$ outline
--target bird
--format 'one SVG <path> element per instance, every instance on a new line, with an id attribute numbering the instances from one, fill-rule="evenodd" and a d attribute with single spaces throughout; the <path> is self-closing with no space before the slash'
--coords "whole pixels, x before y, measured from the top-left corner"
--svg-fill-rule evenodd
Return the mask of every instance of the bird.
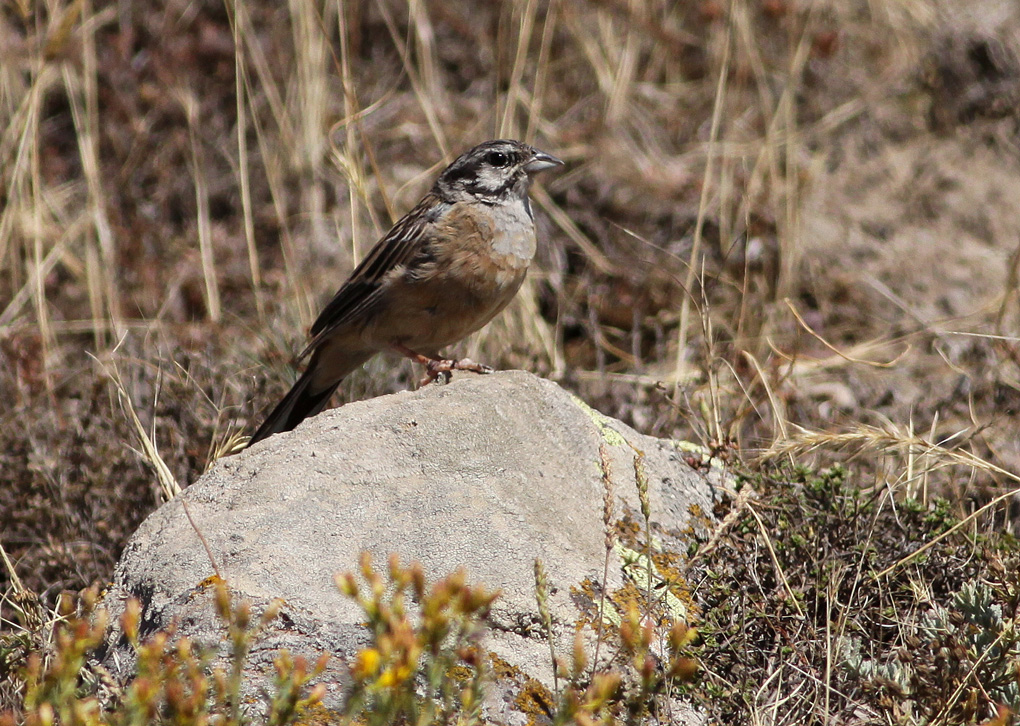
<path id="1" fill-rule="evenodd" d="M 344 378 L 380 352 L 396 352 L 426 366 L 425 383 L 458 369 L 487 373 L 493 369 L 468 360 L 443 359 L 439 351 L 482 328 L 511 302 L 523 282 L 536 249 L 534 216 L 528 194 L 533 175 L 564 163 L 559 159 L 528 144 L 510 138 L 482 142 L 461 155 L 440 173 L 430 191 L 373 246 L 317 317 L 309 331 L 310 341 L 295 361 L 309 360 L 302 374 L 249 440 L 248 448 L 274 434 L 289 431 L 324 408 Z"/>

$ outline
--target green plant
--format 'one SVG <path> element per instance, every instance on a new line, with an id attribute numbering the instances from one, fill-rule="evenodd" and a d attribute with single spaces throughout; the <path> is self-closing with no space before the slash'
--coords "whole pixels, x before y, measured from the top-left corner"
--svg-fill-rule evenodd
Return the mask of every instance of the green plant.
<path id="1" fill-rule="evenodd" d="M 144 641 L 139 638 L 141 607 L 137 600 L 128 600 L 120 624 L 137 657 L 136 675 L 124 686 L 114 683 L 89 658 L 103 642 L 107 624 L 106 610 L 94 610 L 98 593 L 94 589 L 83 592 L 76 614 L 69 598 L 62 598 L 49 647 L 28 653 L 23 667 L 24 703 L 21 714 L 10 712 L 0 715 L 0 724 L 11 726 L 19 721 L 27 726 L 127 726 L 157 724 L 172 726 L 239 726 L 252 720 L 242 709 L 241 672 L 250 648 L 262 629 L 278 615 L 279 605 L 274 602 L 254 623 L 249 603 L 234 604 L 225 581 L 215 580 L 215 605 L 231 646 L 228 669 L 212 665 L 213 651 L 199 647 L 187 637 L 176 637 L 173 629 L 159 631 Z M 263 720 L 270 726 L 293 723 L 305 709 L 319 702 L 325 690 L 320 686 L 308 688 L 311 680 L 325 668 L 324 658 L 310 668 L 306 660 L 281 652 L 274 662 L 276 687 Z"/>
<path id="2" fill-rule="evenodd" d="M 863 655 L 865 649 L 860 638 L 852 637 L 846 641 L 842 655 L 848 670 L 871 688 L 897 698 L 901 708 L 916 724 L 939 723 L 948 717 L 953 722 L 973 722 L 980 714 L 979 705 L 988 700 L 1016 711 L 1020 710 L 1020 628 L 1015 616 L 1016 592 L 1011 597 L 999 587 L 973 581 L 966 583 L 943 604 L 936 602 L 915 621 L 904 624 L 904 640 L 910 648 L 885 650 L 870 658 Z M 1013 600 L 1012 613 L 1004 611 L 1003 603 Z"/>
<path id="3" fill-rule="evenodd" d="M 342 593 L 360 605 L 372 637 L 372 644 L 359 652 L 350 669 L 352 684 L 344 709 L 347 718 L 369 726 L 389 724 L 479 723 L 486 672 L 485 659 L 478 648 L 492 604 L 499 593 L 468 585 L 462 569 L 428 587 L 420 563 L 402 566 L 395 554 L 389 558 L 388 584 L 373 566 L 369 555 L 363 552 L 359 571 L 368 588 L 363 590 L 352 572 L 337 577 L 337 584 Z"/>
<path id="4" fill-rule="evenodd" d="M 791 723 L 895 723 L 911 726 L 981 722 L 1018 705 L 1018 667 L 1020 652 L 1017 617 L 1020 595 L 1015 579 L 1020 553 L 1013 539 L 987 524 L 993 517 L 975 518 L 973 528 L 961 526 L 936 496 L 925 505 L 916 499 L 904 508 L 889 487 L 861 488 L 844 466 L 813 473 L 793 467 L 764 469 L 757 496 L 735 520 L 711 558 L 696 566 L 691 577 L 704 576 L 701 591 L 703 645 L 694 651 L 704 665 L 705 677 L 687 692 L 715 718 L 729 724 L 755 723 L 780 702 Z"/>
<path id="5" fill-rule="evenodd" d="M 631 602 L 618 628 L 604 629 L 604 637 L 620 650 L 620 659 L 614 667 L 607 668 L 588 678 L 587 659 L 580 635 L 575 639 L 572 662 L 568 668 L 561 660 L 556 665 L 557 670 L 567 675 L 566 685 L 559 694 L 552 720 L 555 725 L 573 723 L 585 726 L 614 724 L 621 720 L 628 724 L 643 723 L 656 712 L 659 700 L 675 694 L 678 685 L 693 680 L 699 668 L 697 661 L 686 654 L 698 631 L 679 621 L 669 625 L 662 653 L 655 653 L 661 629 L 654 619 L 642 615 L 636 603 Z"/>

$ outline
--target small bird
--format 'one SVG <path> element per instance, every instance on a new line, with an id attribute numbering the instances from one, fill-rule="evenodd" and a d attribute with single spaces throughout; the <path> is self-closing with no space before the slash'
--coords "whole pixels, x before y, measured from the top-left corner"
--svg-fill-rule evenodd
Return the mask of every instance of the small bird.
<path id="1" fill-rule="evenodd" d="M 292 430 L 303 420 L 322 411 L 344 377 L 382 351 L 394 351 L 425 365 L 428 381 L 455 370 L 492 371 L 469 360 L 442 359 L 439 351 L 483 327 L 512 300 L 522 283 L 536 248 L 534 218 L 528 195 L 532 175 L 564 163 L 555 157 L 516 140 L 493 140 L 480 144 L 460 156 L 442 172 L 432 188 L 370 251 L 310 327 L 311 340 L 297 360 L 311 356 L 304 373 L 249 440 L 248 447 L 276 433 Z"/>

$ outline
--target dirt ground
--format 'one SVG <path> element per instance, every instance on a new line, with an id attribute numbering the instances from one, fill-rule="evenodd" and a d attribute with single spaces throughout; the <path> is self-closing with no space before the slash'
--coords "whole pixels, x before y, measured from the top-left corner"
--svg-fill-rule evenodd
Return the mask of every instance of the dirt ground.
<path id="1" fill-rule="evenodd" d="M 499 5 L 459 2 L 308 3 L 304 13 L 267 2 L 239 3 L 236 18 L 219 2 L 4 5 L 0 13 L 0 366 L 0 511 L 3 544 L 25 584 L 51 601 L 57 592 L 108 579 L 128 535 L 162 499 L 148 456 L 140 455 L 142 430 L 181 486 L 197 479 L 226 433 L 251 428 L 294 378 L 288 361 L 304 344 L 304 331 L 360 255 L 423 193 L 445 161 L 493 135 L 523 137 L 568 162 L 535 193 L 543 243 L 529 282 L 509 312 L 459 350 L 498 367 L 520 367 L 553 377 L 600 409 L 652 434 L 696 440 L 745 465 L 768 446 L 796 441 L 801 429 L 832 434 L 888 426 L 971 452 L 1011 473 L 1020 469 L 1020 350 L 1018 346 L 1020 8 L 1009 1 L 943 2 L 746 0 L 686 3 L 553 0 Z M 1012 484 L 992 470 L 909 466 L 910 451 L 867 450 L 853 460 L 863 485 L 937 486 L 965 509 Z M 352 377 L 338 402 L 407 388 L 420 376 L 408 363 L 380 358 Z M 815 449 L 822 460 L 849 456 L 841 447 Z"/>

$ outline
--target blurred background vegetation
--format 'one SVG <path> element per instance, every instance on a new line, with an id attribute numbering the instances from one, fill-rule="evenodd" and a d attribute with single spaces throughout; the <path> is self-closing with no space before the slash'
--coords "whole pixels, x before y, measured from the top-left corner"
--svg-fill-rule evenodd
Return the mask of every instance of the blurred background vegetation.
<path id="1" fill-rule="evenodd" d="M 456 351 L 499 368 L 520 367 L 555 379 L 599 409 L 651 434 L 694 440 L 735 465 L 750 465 L 762 451 L 806 461 L 850 460 L 862 486 L 895 498 L 947 495 L 962 515 L 1009 490 L 1020 459 L 1017 269 L 1020 233 L 1018 128 L 1020 11 L 1013 2 L 933 0 L 526 0 L 502 3 L 455 0 L 186 0 L 9 0 L 0 7 L 0 401 L 0 539 L 26 586 L 51 604 L 59 591 L 107 581 L 128 535 L 166 496 L 152 467 L 184 486 L 197 478 L 232 434 L 250 428 L 295 378 L 290 362 L 316 313 L 376 239 L 420 197 L 442 167 L 464 149 L 492 137 L 520 137 L 568 162 L 534 189 L 542 242 L 529 282 L 507 313 Z M 338 403 L 410 388 L 419 376 L 406 361 L 380 358 L 346 382 Z M 988 530 L 1015 527 L 1009 500 L 979 521 Z"/>

